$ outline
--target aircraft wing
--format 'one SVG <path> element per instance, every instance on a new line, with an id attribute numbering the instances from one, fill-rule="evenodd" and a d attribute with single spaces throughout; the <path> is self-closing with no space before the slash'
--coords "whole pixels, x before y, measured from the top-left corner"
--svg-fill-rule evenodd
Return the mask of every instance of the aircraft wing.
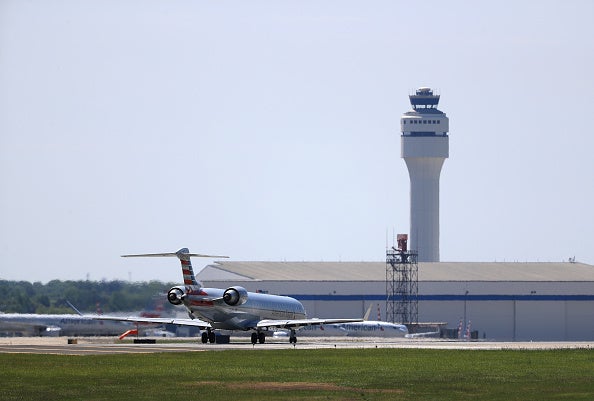
<path id="1" fill-rule="evenodd" d="M 292 328 L 297 329 L 301 327 L 315 325 L 346 323 L 362 322 L 364 319 L 321 319 L 314 318 L 310 319 L 282 320 L 262 320 L 257 323 L 257 328 L 268 328 L 272 327 L 279 328 Z"/>
<path id="2" fill-rule="evenodd" d="M 198 327 L 202 329 L 211 328 L 210 323 L 202 321 L 198 319 L 189 319 L 167 318 L 149 318 L 132 316 L 128 317 L 108 316 L 100 315 L 102 316 L 93 316 L 93 319 L 100 320 L 124 321 L 136 323 L 142 323 L 165 324 L 174 324 L 178 325 Z"/>
<path id="3" fill-rule="evenodd" d="M 362 322 L 364 319 L 323 319 L 313 318 L 311 319 L 279 320 L 262 320 L 256 323 L 252 328 L 291 328 L 296 329 L 307 326 L 328 324 L 345 323 Z M 173 324 L 185 326 L 192 326 L 202 328 L 200 329 L 212 328 L 211 324 L 197 319 L 158 318 L 149 318 L 130 316 L 132 317 L 102 316 L 94 316 L 93 319 L 102 320 L 129 321 L 127 322 L 142 323 Z"/>

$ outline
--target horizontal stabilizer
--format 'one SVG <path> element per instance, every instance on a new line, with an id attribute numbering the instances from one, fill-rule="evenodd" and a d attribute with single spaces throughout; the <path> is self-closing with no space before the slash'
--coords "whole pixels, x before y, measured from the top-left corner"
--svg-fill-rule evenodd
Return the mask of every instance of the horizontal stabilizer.
<path id="1" fill-rule="evenodd" d="M 228 256 L 216 255 L 207 255 L 203 254 L 189 253 L 188 248 L 184 248 L 176 252 L 159 253 L 141 254 L 136 254 L 120 255 L 123 257 L 179 257 L 177 258 L 184 257 L 196 257 L 219 258 L 229 258 Z"/>

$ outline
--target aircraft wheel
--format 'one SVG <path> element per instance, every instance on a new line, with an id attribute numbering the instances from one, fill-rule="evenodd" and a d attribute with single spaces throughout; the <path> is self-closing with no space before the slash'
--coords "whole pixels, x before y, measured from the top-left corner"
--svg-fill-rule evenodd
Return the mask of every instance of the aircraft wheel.
<path id="1" fill-rule="evenodd" d="M 290 336 L 289 341 L 292 344 L 296 344 L 297 341 L 297 337 L 295 336 Z"/>
<path id="2" fill-rule="evenodd" d="M 209 334 L 208 332 L 208 341 L 211 343 L 215 343 L 216 341 L 216 336 L 214 332 L 210 332 Z"/>
<path id="3" fill-rule="evenodd" d="M 258 341 L 258 333 L 252 333 L 251 336 L 251 342 L 252 344 L 256 344 Z"/>
<path id="4" fill-rule="evenodd" d="M 258 340 L 259 344 L 264 344 L 265 342 L 265 334 L 263 332 L 259 332 L 261 333 L 258 333 Z"/>
<path id="5" fill-rule="evenodd" d="M 203 344 L 206 344 L 208 341 L 208 333 L 204 332 L 201 335 L 201 340 Z"/>

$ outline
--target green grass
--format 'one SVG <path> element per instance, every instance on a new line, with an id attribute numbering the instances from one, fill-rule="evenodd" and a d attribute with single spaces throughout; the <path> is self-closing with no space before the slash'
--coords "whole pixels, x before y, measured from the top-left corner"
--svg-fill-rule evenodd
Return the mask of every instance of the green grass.
<path id="1" fill-rule="evenodd" d="M 125 399 L 212 400 L 412 400 L 594 400 L 594 350 L 518 351 L 473 351 L 394 349 L 289 350 L 260 350 L 177 353 L 72 356 L 23 354 L 0 354 L 0 399 L 7 400 L 109 400 Z"/>

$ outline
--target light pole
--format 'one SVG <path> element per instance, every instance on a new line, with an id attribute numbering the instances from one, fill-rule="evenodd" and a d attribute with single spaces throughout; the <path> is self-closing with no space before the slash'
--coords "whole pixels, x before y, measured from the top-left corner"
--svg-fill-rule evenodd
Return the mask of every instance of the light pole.
<path id="1" fill-rule="evenodd" d="M 463 327 L 463 331 L 466 326 L 467 324 L 467 297 L 469 293 L 469 291 L 467 290 L 465 291 L 464 300 L 464 312 Z"/>

